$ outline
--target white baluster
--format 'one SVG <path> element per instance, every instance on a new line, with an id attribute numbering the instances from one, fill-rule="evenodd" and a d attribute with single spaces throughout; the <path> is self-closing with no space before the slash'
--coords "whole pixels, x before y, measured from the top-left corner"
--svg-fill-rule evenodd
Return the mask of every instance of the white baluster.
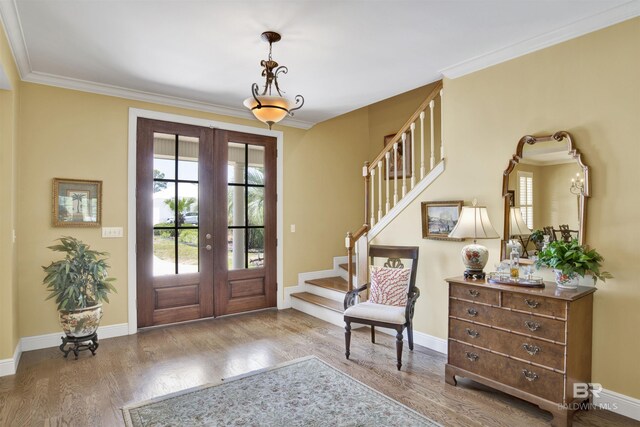
<path id="1" fill-rule="evenodd" d="M 394 206 L 397 204 L 398 200 L 397 186 L 398 168 L 397 169 L 398 144 L 396 141 L 393 146 L 394 152 L 394 203 L 393 201 Z"/>
<path id="2" fill-rule="evenodd" d="M 415 162 L 415 139 L 414 135 L 415 127 L 415 122 L 411 123 L 410 127 L 411 133 L 411 160 L 409 164 L 409 168 L 411 176 L 411 189 L 413 189 L 415 182 L 414 164 Z"/>
<path id="3" fill-rule="evenodd" d="M 385 214 L 389 213 L 390 207 L 390 203 L 389 184 L 391 179 L 390 174 L 390 153 L 388 150 L 385 154 L 386 172 L 386 178 L 387 176 L 386 185 L 386 195 Z"/>
<path id="4" fill-rule="evenodd" d="M 435 164 L 435 156 L 434 152 L 435 148 L 435 139 L 434 132 L 435 134 L 434 113 L 434 109 L 435 103 L 432 99 L 429 104 L 430 110 L 430 120 L 431 124 L 430 128 L 431 148 L 430 169 L 433 169 Z"/>
<path id="5" fill-rule="evenodd" d="M 440 92 L 441 111 L 440 116 L 441 114 L 441 139 L 440 156 L 440 160 L 444 159 L 444 150 L 443 123 L 443 89 L 441 89 Z"/>
<path id="6" fill-rule="evenodd" d="M 420 114 L 420 119 L 421 125 L 420 129 L 421 135 L 421 164 L 420 173 L 421 179 L 424 178 L 425 172 L 425 160 L 424 139 L 424 120 L 425 114 L 423 110 Z"/>
<path id="7" fill-rule="evenodd" d="M 403 153 L 402 160 L 402 197 L 404 197 L 406 193 L 406 166 L 407 160 L 406 139 L 406 132 L 403 132 L 402 137 L 402 149 Z"/>
<path id="8" fill-rule="evenodd" d="M 371 182 L 370 203 L 370 211 L 371 213 L 370 224 L 371 228 L 375 223 L 374 204 L 375 206 L 375 176 L 376 172 L 375 168 L 372 168 L 370 175 L 371 175 Z"/>
<path id="9" fill-rule="evenodd" d="M 383 196 L 382 189 L 382 161 L 379 161 L 377 167 L 378 165 L 378 190 L 379 194 L 378 201 L 379 201 L 378 206 L 378 221 L 380 221 L 382 217 L 382 200 Z"/>

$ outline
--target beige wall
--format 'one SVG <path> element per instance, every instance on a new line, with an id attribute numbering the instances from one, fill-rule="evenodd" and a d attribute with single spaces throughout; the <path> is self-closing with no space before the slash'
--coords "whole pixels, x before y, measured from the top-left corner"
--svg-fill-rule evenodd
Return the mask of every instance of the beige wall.
<path id="1" fill-rule="evenodd" d="M 497 228 L 502 222 L 501 175 L 519 140 L 524 134 L 543 134 L 565 129 L 573 135 L 586 163 L 592 168 L 592 194 L 588 208 L 587 242 L 606 256 L 606 269 L 612 272 L 616 279 L 599 284 L 595 296 L 593 346 L 593 381 L 602 383 L 605 388 L 640 399 L 640 370 L 636 368 L 640 345 L 637 329 L 640 324 L 640 288 L 638 284 L 638 256 L 635 247 L 640 239 L 640 230 L 637 213 L 640 206 L 636 185 L 640 180 L 638 136 L 640 132 L 640 58 L 637 47 L 640 36 L 640 17 L 454 80 L 445 80 L 444 129 L 447 168 L 444 174 L 392 224 L 385 231 L 375 243 L 416 244 L 421 248 L 418 282 L 422 292 L 416 311 L 416 330 L 442 338 L 447 338 L 447 290 L 443 278 L 461 275 L 463 267 L 458 254 L 464 243 L 423 240 L 420 236 L 420 201 L 464 199 L 467 204 L 475 197 L 488 208 L 491 221 Z M 499 240 L 483 241 L 491 253 L 487 269 L 492 270 L 499 254 Z"/>
<path id="2" fill-rule="evenodd" d="M 261 127 L 255 120 L 245 120 L 22 82 L 21 95 L 18 193 L 29 197 L 19 197 L 18 208 L 20 215 L 18 228 L 19 242 L 19 333 L 21 337 L 50 333 L 58 330 L 55 304 L 44 300 L 46 296 L 41 265 L 47 265 L 56 255 L 45 248 L 61 235 L 73 235 L 97 248 L 111 253 L 112 276 L 116 277 L 118 291 L 106 308 L 102 325 L 127 323 L 127 239 L 101 239 L 99 229 L 54 228 L 50 225 L 51 197 L 51 178 L 59 177 L 103 180 L 103 225 L 108 226 L 124 226 L 126 235 L 127 215 L 127 168 L 128 108 L 133 107 Z M 362 204 L 355 196 L 360 194 L 359 165 L 366 157 L 366 136 L 361 136 L 347 124 L 360 120 L 366 129 L 364 109 L 317 126 L 309 131 L 285 127 L 276 127 L 284 132 L 284 219 L 285 225 L 284 248 L 284 276 L 286 285 L 296 284 L 298 272 L 325 269 L 331 265 L 332 256 L 343 255 L 343 237 L 348 229 L 361 224 Z M 296 234 L 289 232 L 289 224 L 297 224 Z"/>
<path id="3" fill-rule="evenodd" d="M 3 29 L 0 24 L 0 64 L 10 83 L 12 89 L 6 90 L 0 89 L 0 234 L 0 360 L 12 357 L 19 338 L 17 318 L 18 308 L 18 286 L 16 271 L 17 265 L 16 246 L 13 242 L 12 232 L 16 227 L 16 153 L 18 133 L 19 87 L 19 75 Z"/>

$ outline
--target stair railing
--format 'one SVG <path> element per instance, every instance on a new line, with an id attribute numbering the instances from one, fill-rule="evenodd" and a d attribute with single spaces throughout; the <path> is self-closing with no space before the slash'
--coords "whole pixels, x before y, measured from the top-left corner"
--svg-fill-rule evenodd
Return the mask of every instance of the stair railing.
<path id="1" fill-rule="evenodd" d="M 438 162 L 444 159 L 444 140 L 442 134 L 442 111 L 443 93 L 442 82 L 439 82 L 425 100 L 372 162 L 365 162 L 363 169 L 365 204 L 364 212 L 365 223 L 354 233 L 348 232 L 345 240 L 348 262 L 348 290 L 353 290 L 353 258 L 356 242 L 366 234 L 374 225 L 382 220 L 406 195 L 416 184 L 416 146 L 415 133 L 418 121 L 420 134 L 419 154 L 420 182 L 436 165 L 436 151 L 434 111 L 437 97 L 440 97 L 440 146 Z M 428 123 L 430 140 L 430 155 L 428 165 L 426 161 L 427 153 L 425 149 L 425 121 L 427 108 L 429 112 L 429 119 Z M 409 162 L 407 154 L 407 135 L 410 135 L 411 154 Z M 394 170 L 390 170 L 391 164 L 395 165 Z M 389 188 L 393 179 L 393 189 Z M 401 166 L 397 163 L 400 157 Z M 366 259 L 366 255 L 358 258 Z M 383 192 L 383 179 L 385 183 Z"/>

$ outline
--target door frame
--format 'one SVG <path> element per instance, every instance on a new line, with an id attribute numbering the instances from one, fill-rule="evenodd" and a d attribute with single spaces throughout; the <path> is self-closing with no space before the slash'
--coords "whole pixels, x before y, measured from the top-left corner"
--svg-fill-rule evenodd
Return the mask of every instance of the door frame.
<path id="1" fill-rule="evenodd" d="M 284 136 L 282 131 L 275 131 L 260 127 L 247 126 L 224 122 L 130 107 L 129 112 L 128 141 L 128 218 L 127 222 L 128 272 L 128 334 L 137 334 L 137 275 L 136 224 L 137 213 L 136 204 L 136 181 L 137 161 L 136 157 L 137 129 L 138 118 L 145 118 L 220 129 L 270 136 L 277 138 L 277 158 L 276 162 L 277 174 L 277 216 L 276 220 L 277 234 L 277 309 L 284 309 L 283 279 L 284 273 L 283 268 L 284 242 L 283 205 L 284 195 L 283 174 L 284 152 L 283 148 Z"/>

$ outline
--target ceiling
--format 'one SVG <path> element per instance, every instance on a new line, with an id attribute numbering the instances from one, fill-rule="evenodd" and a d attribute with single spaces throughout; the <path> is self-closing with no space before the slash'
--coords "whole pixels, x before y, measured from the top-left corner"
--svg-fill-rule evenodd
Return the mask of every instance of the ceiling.
<path id="1" fill-rule="evenodd" d="M 350 1 L 302 0 L 277 1 L 105 0 L 0 0 L 0 12 L 23 80 L 245 117 L 250 115 L 242 106 L 253 82 L 262 84 L 259 62 L 267 57 L 268 45 L 259 38 L 264 30 L 279 31 L 284 38 L 274 46 L 273 58 L 290 70 L 278 81 L 288 96 L 305 95 L 305 107 L 283 123 L 302 128 L 445 77 L 453 78 L 636 16 L 640 13 L 639 1 L 526 0 L 450 0 L 396 1 L 354 0 Z"/>

